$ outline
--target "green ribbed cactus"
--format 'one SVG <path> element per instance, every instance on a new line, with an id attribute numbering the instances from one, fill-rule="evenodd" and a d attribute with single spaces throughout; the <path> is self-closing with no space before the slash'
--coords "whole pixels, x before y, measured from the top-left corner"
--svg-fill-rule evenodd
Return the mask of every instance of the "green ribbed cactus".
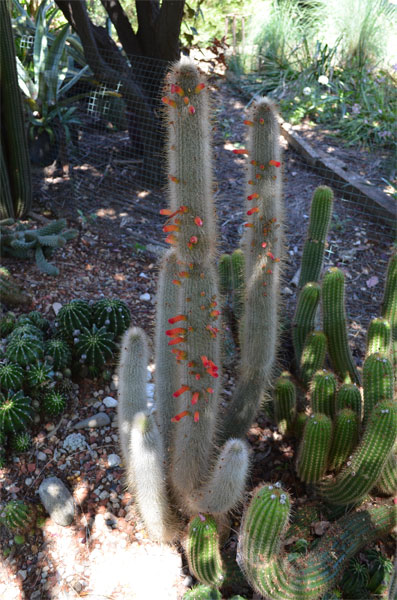
<path id="1" fill-rule="evenodd" d="M 10 311 L 5 314 L 5 316 L 0 319 L 0 337 L 3 338 L 7 337 L 12 331 L 15 328 L 16 324 L 16 314 Z"/>
<path id="2" fill-rule="evenodd" d="M 363 421 L 366 425 L 375 405 L 382 400 L 393 400 L 393 368 L 391 363 L 385 355 L 380 353 L 376 353 L 368 356 L 365 360 L 363 368 L 364 405 L 364 414 Z"/>
<path id="3" fill-rule="evenodd" d="M 355 446 L 358 440 L 359 424 L 358 414 L 355 411 L 348 408 L 344 408 L 337 413 L 334 420 L 334 424 L 331 447 L 328 459 L 328 469 L 338 471 L 344 465 Z"/>
<path id="4" fill-rule="evenodd" d="M 297 473 L 301 480 L 307 483 L 312 483 L 317 482 L 321 479 L 325 472 L 327 467 L 327 462 L 331 444 L 332 434 L 332 420 L 326 415 L 321 413 L 317 413 L 311 415 L 307 420 L 299 448 L 296 466 Z"/>
<path id="5" fill-rule="evenodd" d="M 50 325 L 49 321 L 38 311 L 32 311 L 22 317 L 35 326 L 45 332 L 47 331 Z M 19 318 L 17 322 L 21 322 L 21 318 Z"/>
<path id="6" fill-rule="evenodd" d="M 303 411 L 301 411 L 296 414 L 295 422 L 294 420 L 293 429 L 294 435 L 299 441 L 302 437 L 306 423 L 308 419 L 308 415 Z"/>
<path id="7" fill-rule="evenodd" d="M 382 493 L 390 496 L 397 493 L 397 448 L 394 448 L 385 465 L 382 471 L 381 475 L 376 484 L 377 489 Z"/>
<path id="8" fill-rule="evenodd" d="M 116 349 L 116 343 L 113 341 L 114 335 L 104 327 L 99 328 L 94 324 L 90 329 L 84 328 L 81 330 L 75 343 L 75 351 L 81 362 L 94 367 L 98 368 L 104 365 L 108 359 L 110 359 Z"/>
<path id="9" fill-rule="evenodd" d="M 27 425 L 31 423 L 33 414 L 30 398 L 25 396 L 22 390 L 15 393 L 9 391 L 7 396 L 0 394 L 0 431 L 7 433 L 16 433 L 17 431 L 26 429 Z"/>
<path id="10" fill-rule="evenodd" d="M 354 411 L 357 415 L 360 423 L 362 419 L 362 399 L 361 395 L 360 390 L 355 384 L 343 384 L 339 389 L 337 393 L 336 400 L 336 412 L 348 408 Z"/>
<path id="11" fill-rule="evenodd" d="M 384 318 L 390 322 L 392 334 L 392 362 L 395 367 L 397 364 L 397 252 L 394 252 L 391 257 L 388 264 L 384 294 L 381 313 Z"/>
<path id="12" fill-rule="evenodd" d="M 36 510 L 33 504 L 24 502 L 20 500 L 12 500 L 6 504 L 0 516 L 0 520 L 12 533 L 23 533 L 33 528 L 36 521 Z"/>
<path id="13" fill-rule="evenodd" d="M 190 571 L 200 582 L 217 587 L 222 585 L 224 578 L 224 570 L 219 548 L 219 538 L 216 521 L 211 515 L 205 514 L 199 514 L 190 521 L 188 531 L 186 545 L 186 553 Z"/>
<path id="14" fill-rule="evenodd" d="M 328 416 L 332 419 L 335 414 L 335 401 L 337 385 L 337 381 L 335 376 L 331 371 L 321 370 L 316 372 L 311 382 L 311 408 L 314 413 L 322 413 Z"/>
<path id="15" fill-rule="evenodd" d="M 23 431 L 15 434 L 11 436 L 10 444 L 13 451 L 18 454 L 26 452 L 30 447 L 32 443 L 31 435 L 27 431 Z"/>
<path id="16" fill-rule="evenodd" d="M 20 337 L 16 336 L 8 342 L 5 353 L 6 358 L 11 362 L 17 363 L 23 367 L 34 363 L 38 360 L 42 360 L 44 349 L 43 342 L 39 339 L 26 335 Z"/>
<path id="17" fill-rule="evenodd" d="M 32 192 L 30 165 L 21 94 L 19 89 L 16 62 L 15 48 L 8 2 L 0 2 L 0 22 L 1 26 L 0 43 L 0 70 L 1 74 L 0 87 L 2 103 L 2 127 L 0 149 L 0 178 L 1 184 L 0 219 L 13 218 L 20 218 L 27 214 L 31 208 Z"/>
<path id="18" fill-rule="evenodd" d="M 275 385 L 273 398 L 274 410 L 274 414 L 279 431 L 283 434 L 291 431 L 296 414 L 296 391 L 295 386 L 288 372 L 285 372 L 276 380 Z"/>
<path id="19" fill-rule="evenodd" d="M 30 365 L 27 373 L 26 380 L 27 386 L 32 389 L 37 389 L 42 388 L 48 385 L 53 379 L 54 372 L 50 366 L 45 363 L 37 362 L 36 364 Z"/>
<path id="20" fill-rule="evenodd" d="M 23 383 L 24 375 L 24 371 L 20 365 L 16 363 L 10 363 L 5 362 L 0 364 L 0 388 L 5 391 L 10 389 L 17 390 L 21 388 Z"/>
<path id="21" fill-rule="evenodd" d="M 322 297 L 323 323 L 323 329 L 328 341 L 328 350 L 335 373 L 346 383 L 352 382 L 359 384 L 360 380 L 356 365 L 355 364 L 348 343 L 344 297 L 344 276 L 342 271 L 335 267 L 331 267 L 325 274 L 323 278 L 321 291 Z"/>
<path id="22" fill-rule="evenodd" d="M 63 306 L 58 313 L 57 317 L 57 321 L 60 333 L 66 338 L 70 340 L 78 337 L 83 328 L 89 328 L 91 324 L 92 316 L 91 308 L 88 302 L 84 300 L 80 300 L 76 299 Z"/>
<path id="23" fill-rule="evenodd" d="M 298 366 L 301 360 L 301 356 L 308 334 L 314 330 L 315 326 L 315 319 L 320 299 L 320 284 L 308 282 L 301 290 L 298 299 L 297 306 L 293 321 L 292 337 L 296 362 Z"/>
<path id="24" fill-rule="evenodd" d="M 327 502 L 338 505 L 343 505 L 359 503 L 375 485 L 381 475 L 396 441 L 397 437 L 397 403 L 390 400 L 385 400 L 378 403 L 373 409 L 363 436 L 359 444 L 350 457 L 346 465 L 335 479 L 321 482 L 318 487 L 320 493 Z"/>
<path id="25" fill-rule="evenodd" d="M 15 327 L 8 337 L 8 342 L 16 338 L 25 338 L 27 337 L 34 338 L 41 341 L 43 340 L 43 334 L 41 330 L 33 325 L 34 324 L 30 323 L 19 324 Z"/>
<path id="26" fill-rule="evenodd" d="M 312 331 L 308 334 L 302 351 L 299 368 L 300 379 L 305 387 L 308 387 L 311 380 L 316 372 L 322 368 L 325 360 L 327 343 L 325 334 L 321 331 Z"/>
<path id="27" fill-rule="evenodd" d="M 320 276 L 326 244 L 326 239 L 331 219 L 333 204 L 333 192 L 328 186 L 319 186 L 314 193 L 311 204 L 310 217 L 307 238 L 304 245 L 299 283 L 299 288 L 301 288 L 309 282 L 317 282 Z"/>
<path id="28" fill-rule="evenodd" d="M 307 554 L 297 566 L 292 565 L 281 551 L 284 536 L 290 516 L 290 499 L 288 493 L 274 486 L 265 485 L 257 491 L 244 513 L 241 528 L 237 555 L 238 561 L 250 584 L 257 592 L 270 600 L 317 600 L 337 583 L 349 559 L 367 544 L 390 533 L 395 526 L 396 518 L 396 508 L 387 506 L 381 507 L 373 507 L 344 516 L 333 524 L 313 550 Z"/>
<path id="29" fill-rule="evenodd" d="M 367 334 L 367 343 L 366 356 L 379 352 L 389 357 L 391 353 L 391 327 L 390 322 L 383 318 L 375 318 L 370 323 Z"/>
<path id="30" fill-rule="evenodd" d="M 55 371 L 60 371 L 70 366 L 72 358 L 72 354 L 70 349 L 66 341 L 62 339 L 58 338 L 51 338 L 45 342 L 44 347 L 44 352 L 45 356 L 48 360 L 52 362 L 52 365 Z"/>
<path id="31" fill-rule="evenodd" d="M 103 298 L 95 303 L 92 308 L 93 317 L 93 321 L 99 329 L 104 326 L 109 332 L 113 333 L 114 337 L 116 338 L 122 334 L 129 327 L 131 319 L 131 315 L 127 306 L 124 302 L 117 298 L 113 299 Z"/>
<path id="32" fill-rule="evenodd" d="M 242 501 L 248 469 L 248 447 L 242 440 L 257 411 L 274 362 L 277 326 L 277 300 L 282 233 L 280 229 L 281 221 L 278 123 L 274 108 L 267 100 L 261 100 L 251 110 L 252 123 L 249 148 L 251 162 L 249 178 L 258 182 L 247 193 L 247 233 L 242 251 L 237 251 L 227 260 L 231 273 L 222 275 L 222 295 L 219 291 L 215 214 L 212 194 L 211 131 L 207 87 L 202 77 L 190 60 L 184 58 L 172 68 L 167 81 L 167 95 L 163 99 L 169 126 L 167 148 L 169 176 L 169 207 L 160 211 L 167 219 L 163 229 L 171 248 L 162 259 L 157 298 L 157 318 L 155 336 L 155 391 L 153 404 L 146 397 L 147 340 L 142 330 L 133 327 L 126 332 L 121 343 L 118 417 L 121 445 L 129 485 L 151 538 L 166 542 L 180 536 L 183 516 L 216 515 L 217 521 Z M 242 289 L 246 289 L 245 311 L 240 321 L 241 347 L 241 376 L 236 393 L 224 411 L 220 413 L 221 373 L 221 306 L 225 293 Z M 244 262 L 244 284 L 240 277 Z M 242 294 L 236 294 L 240 303 Z"/>
<path id="33" fill-rule="evenodd" d="M 67 401 L 65 395 L 60 392 L 56 390 L 51 390 L 44 394 L 41 402 L 41 406 L 44 412 L 50 415 L 55 416 L 62 413 L 65 409 Z"/>

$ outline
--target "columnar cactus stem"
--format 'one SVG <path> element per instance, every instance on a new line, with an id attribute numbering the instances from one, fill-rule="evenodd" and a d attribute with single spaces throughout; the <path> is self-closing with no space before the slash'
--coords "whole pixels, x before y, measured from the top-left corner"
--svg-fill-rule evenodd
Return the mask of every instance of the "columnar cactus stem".
<path id="1" fill-rule="evenodd" d="M 392 331 L 392 362 L 395 367 L 397 364 L 397 252 L 394 252 L 390 259 L 388 264 L 384 294 L 381 313 L 383 317 L 389 321 Z"/>
<path id="2" fill-rule="evenodd" d="M 315 373 L 323 367 L 325 359 L 327 343 L 325 334 L 321 331 L 313 331 L 308 334 L 302 351 L 299 368 L 300 378 L 304 386 L 308 386 Z"/>
<path id="3" fill-rule="evenodd" d="M 380 353 L 376 353 L 368 356 L 364 362 L 363 371 L 364 397 L 364 417 L 363 422 L 366 424 L 375 405 L 380 401 L 393 399 L 393 369 L 391 363 L 386 356 Z"/>
<path id="4" fill-rule="evenodd" d="M 363 410 L 362 409 L 362 399 L 361 395 L 360 390 L 355 384 L 343 384 L 340 388 L 337 393 L 336 400 L 336 412 L 348 408 L 354 411 L 357 415 L 360 423 L 361 422 Z"/>
<path id="5" fill-rule="evenodd" d="M 391 350 L 391 325 L 385 318 L 376 318 L 371 321 L 367 333 L 367 345 L 366 356 L 379 352 L 389 357 Z"/>
<path id="6" fill-rule="evenodd" d="M 313 551 L 307 555 L 298 567 L 293 566 L 280 551 L 290 515 L 290 504 L 289 495 L 281 489 L 275 490 L 267 485 L 257 491 L 243 516 L 237 556 L 241 567 L 249 582 L 256 591 L 270 600 L 317 600 L 338 581 L 348 560 L 364 546 L 372 541 L 388 534 L 394 528 L 396 520 L 396 507 L 373 507 L 344 516 L 333 524 Z"/>
<path id="7" fill-rule="evenodd" d="M 277 380 L 275 384 L 274 395 L 274 412 L 279 431 L 283 434 L 290 432 L 296 415 L 296 391 L 295 386 L 290 377 L 288 372 L 284 372 Z"/>
<path id="8" fill-rule="evenodd" d="M 233 311 L 236 319 L 240 319 L 243 310 L 244 290 L 244 272 L 245 258 L 241 249 L 237 249 L 232 253 L 231 258 L 232 291 L 232 301 Z"/>
<path id="9" fill-rule="evenodd" d="M 273 104 L 266 99 L 262 99 L 252 108 L 250 119 L 247 123 L 251 124 L 248 146 L 250 165 L 248 171 L 247 196 L 246 204 L 248 220 L 243 245 L 245 260 L 245 285 L 246 301 L 240 329 L 241 360 L 240 365 L 239 382 L 228 408 L 223 427 L 223 439 L 232 436 L 243 437 L 247 431 L 261 402 L 264 386 L 268 383 L 274 363 L 278 330 L 278 313 L 277 309 L 279 294 L 280 260 L 282 249 L 282 217 L 280 159 L 279 128 L 277 114 Z M 261 335 L 257 336 L 259 323 L 261 328 Z"/>
<path id="10" fill-rule="evenodd" d="M 327 235 L 332 213 L 333 199 L 333 192 L 328 186 L 320 186 L 315 191 L 312 199 L 308 232 L 303 251 L 301 272 L 299 282 L 299 289 L 309 282 L 318 282 L 321 271 Z"/>
<path id="11" fill-rule="evenodd" d="M 323 326 L 328 342 L 328 350 L 334 370 L 339 377 L 346 383 L 352 382 L 359 384 L 360 380 L 359 375 L 348 344 L 344 298 L 344 276 L 342 271 L 336 267 L 332 267 L 325 273 L 322 284 L 322 294 Z"/>
<path id="12" fill-rule="evenodd" d="M 331 445 L 332 425 L 331 419 L 326 414 L 316 413 L 307 420 L 302 439 L 299 448 L 296 467 L 299 478 L 306 483 L 311 483 L 318 482 L 324 474 L 327 466 L 327 460 Z"/>
<path id="13" fill-rule="evenodd" d="M 322 482 L 318 487 L 320 493 L 326 501 L 332 504 L 343 505 L 351 504 L 360 502 L 374 486 L 380 477 L 397 438 L 397 403 L 392 401 L 384 401 L 378 403 L 373 410 L 363 437 L 360 443 L 345 466 L 335 480 Z"/>
<path id="14" fill-rule="evenodd" d="M 204 515 L 200 514 L 192 519 L 189 525 L 188 534 L 186 544 L 186 551 L 190 572 L 201 582 L 215 587 L 219 587 L 223 584 L 224 572 L 219 549 L 219 539 L 217 529 L 216 520 L 210 515 Z"/>
<path id="15" fill-rule="evenodd" d="M 299 295 L 297 306 L 293 321 L 293 325 L 292 336 L 296 363 L 299 365 L 303 348 L 308 334 L 315 328 L 315 318 L 320 299 L 320 285 L 317 283 L 313 283 L 309 282 L 304 286 Z"/>
<path id="16" fill-rule="evenodd" d="M 312 411 L 315 413 L 319 412 L 325 414 L 330 417 L 333 418 L 335 414 L 335 400 L 337 385 L 336 376 L 330 371 L 323 370 L 315 373 L 311 383 L 311 392 L 310 399 Z"/>
<path id="17" fill-rule="evenodd" d="M 392 452 L 387 461 L 380 477 L 376 485 L 377 489 L 383 493 L 387 495 L 391 495 L 396 494 L 397 488 L 397 447 L 395 447 Z"/>
<path id="18" fill-rule="evenodd" d="M 330 450 L 328 462 L 328 469 L 338 471 L 347 460 L 351 452 L 357 443 L 359 423 L 357 412 L 347 408 L 343 408 L 335 417 L 331 448 Z"/>

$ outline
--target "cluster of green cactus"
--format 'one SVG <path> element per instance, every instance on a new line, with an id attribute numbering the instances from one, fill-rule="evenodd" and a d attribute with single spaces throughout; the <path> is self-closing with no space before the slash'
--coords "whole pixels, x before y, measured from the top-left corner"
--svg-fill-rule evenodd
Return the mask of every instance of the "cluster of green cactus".
<path id="1" fill-rule="evenodd" d="M 0 522 L 6 526 L 12 533 L 23 533 L 33 528 L 36 522 L 37 512 L 33 504 L 24 502 L 20 500 L 12 500 L 6 504 L 0 515 Z"/>
<path id="2" fill-rule="evenodd" d="M 163 229 L 172 248 L 165 256 L 160 270 L 155 341 L 155 407 L 149 410 L 146 394 L 146 371 L 149 354 L 146 333 L 135 327 L 127 331 L 122 339 L 119 372 L 119 432 L 128 484 L 150 537 L 164 543 L 180 537 L 189 518 L 185 547 L 190 570 L 200 582 L 216 592 L 224 580 L 225 570 L 220 553 L 220 531 L 226 514 L 242 501 L 248 468 L 248 451 L 243 439 L 254 418 L 270 380 L 276 353 L 278 321 L 277 313 L 282 235 L 282 219 L 279 134 L 277 117 L 273 104 L 265 99 L 256 102 L 246 123 L 250 132 L 247 149 L 238 149 L 235 154 L 248 154 L 246 217 L 241 251 L 222 256 L 216 269 L 216 232 L 211 186 L 210 122 L 206 83 L 193 64 L 184 58 L 170 70 L 166 85 L 170 93 L 163 97 L 168 125 L 169 207 L 160 211 L 168 219 Z M 359 489 L 349 504 L 362 497 L 365 466 L 378 461 L 371 474 L 372 486 L 379 480 L 392 444 L 395 412 L 386 399 L 374 408 L 356 460 L 354 446 L 359 433 L 361 402 L 357 403 L 358 373 L 347 347 L 346 322 L 339 272 L 331 274 L 321 287 L 319 280 L 332 206 L 332 191 L 324 187 L 316 191 L 301 280 L 300 306 L 295 316 L 294 341 L 298 356 L 297 365 L 305 389 L 309 388 L 315 408 L 311 417 L 296 410 L 296 391 L 291 377 L 285 373 L 276 383 L 274 413 L 284 433 L 303 426 L 305 431 L 297 467 L 305 481 L 318 482 L 330 462 L 337 471 L 351 451 Z M 298 568 L 281 555 L 281 542 L 288 524 L 291 500 L 278 483 L 260 488 L 244 514 L 237 559 L 254 589 L 272 599 L 318 598 L 337 581 L 350 557 L 363 545 L 391 531 L 395 516 L 389 507 L 370 508 L 336 522 L 317 547 Z M 221 352 L 222 308 L 236 324 L 234 342 L 239 348 L 239 370 L 235 392 L 220 411 Z M 316 316 L 322 294 L 326 299 L 324 331 L 315 330 Z M 367 452 L 365 448 L 382 431 L 385 440 Z M 344 468 L 333 484 L 344 493 Z M 327 354 L 331 359 L 334 372 L 322 371 Z M 320 493 L 330 500 L 326 482 L 318 486 Z M 333 436 L 333 419 L 339 435 L 336 441 Z M 383 463 L 373 455 L 380 453 Z M 339 391 L 339 377 L 344 383 Z"/>
<path id="3" fill-rule="evenodd" d="M 49 275 L 59 275 L 59 269 L 47 260 L 53 253 L 55 249 L 62 247 L 70 240 L 76 237 L 79 231 L 72 229 L 67 229 L 65 219 L 61 219 L 37 229 L 29 229 L 27 225 L 20 223 L 15 226 L 14 224 L 10 225 L 8 220 L 0 224 L 1 232 L 1 251 L 4 256 L 11 256 L 23 259 L 34 257 L 37 265 L 40 270 Z"/>

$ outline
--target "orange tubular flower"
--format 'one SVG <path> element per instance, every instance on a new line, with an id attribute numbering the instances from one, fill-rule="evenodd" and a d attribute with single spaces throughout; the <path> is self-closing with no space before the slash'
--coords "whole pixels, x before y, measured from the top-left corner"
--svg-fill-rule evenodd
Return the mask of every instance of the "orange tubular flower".
<path id="1" fill-rule="evenodd" d="M 184 315 L 178 315 L 169 319 L 168 320 L 169 323 L 172 324 L 176 323 L 180 321 L 186 321 L 187 319 L 188 318 Z"/>
<path id="2" fill-rule="evenodd" d="M 218 310 L 213 310 L 210 312 L 210 316 L 213 317 L 218 317 L 220 315 L 220 311 Z"/>
<path id="3" fill-rule="evenodd" d="M 255 160 L 251 160 L 250 163 L 251 165 L 256 166 L 257 165 L 257 161 Z"/>
<path id="4" fill-rule="evenodd" d="M 165 238 L 165 242 L 169 244 L 174 245 L 178 242 L 177 241 L 174 235 L 172 234 Z"/>
<path id="5" fill-rule="evenodd" d="M 174 285 L 181 285 L 181 281 L 177 280 L 178 279 L 173 279 L 172 282 Z"/>
<path id="6" fill-rule="evenodd" d="M 193 405 L 197 404 L 199 397 L 199 392 L 194 392 L 192 396 L 191 403 Z"/>
<path id="7" fill-rule="evenodd" d="M 195 113 L 196 112 L 194 107 L 193 106 L 189 106 L 188 111 L 191 115 L 194 115 Z"/>
<path id="8" fill-rule="evenodd" d="M 182 385 L 178 390 L 173 393 L 173 397 L 177 398 L 178 397 L 187 391 L 191 390 L 190 389 L 190 387 L 186 385 Z"/>
<path id="9" fill-rule="evenodd" d="M 201 92 L 205 87 L 205 84 L 203 83 L 199 83 L 195 88 L 194 92 L 197 94 Z"/>
<path id="10" fill-rule="evenodd" d="M 249 209 L 246 214 L 250 216 L 251 215 L 255 213 L 259 212 L 259 208 L 258 207 L 254 207 L 250 209 Z"/>
<path id="11" fill-rule="evenodd" d="M 174 108 L 177 106 L 175 101 L 167 97 L 163 97 L 162 100 L 163 103 L 168 105 Z"/>
<path id="12" fill-rule="evenodd" d="M 244 227 L 248 228 L 252 228 L 253 226 L 253 224 L 251 223 L 246 223 L 245 222 Z"/>
<path id="13" fill-rule="evenodd" d="M 256 193 L 253 193 L 248 196 L 247 195 L 247 200 L 250 201 L 254 199 L 255 199 L 259 198 L 259 194 L 255 192 Z"/>
<path id="14" fill-rule="evenodd" d="M 234 154 L 241 155 L 248 155 L 249 153 L 247 149 L 234 149 L 233 152 Z"/>
<path id="15" fill-rule="evenodd" d="M 185 93 L 184 91 L 179 85 L 171 84 L 171 93 L 176 93 L 182 97 L 186 94 Z"/>
<path id="16" fill-rule="evenodd" d="M 203 222 L 201 218 L 197 216 L 198 217 L 195 217 L 194 221 L 197 226 L 201 227 L 203 226 Z"/>
<path id="17" fill-rule="evenodd" d="M 186 334 L 186 329 L 181 327 L 177 327 L 172 329 L 166 330 L 166 335 L 172 337 L 177 337 L 177 336 Z"/>
<path id="18" fill-rule="evenodd" d="M 254 125 L 253 121 L 248 120 L 244 120 L 244 124 L 248 126 L 252 126 Z"/>
<path id="19" fill-rule="evenodd" d="M 199 420 L 199 412 L 197 411 L 195 411 L 194 416 L 194 422 L 198 422 Z"/>
<path id="20" fill-rule="evenodd" d="M 189 411 L 185 410 L 171 418 L 171 422 L 178 422 L 183 418 L 189 414 Z"/>
<path id="21" fill-rule="evenodd" d="M 281 162 L 274 160 L 270 160 L 269 163 L 270 166 L 278 167 L 277 168 L 281 166 Z"/>
<path id="22" fill-rule="evenodd" d="M 168 177 L 171 181 L 175 183 L 179 183 L 179 179 L 177 177 L 170 174 L 169 173 Z"/>
<path id="23" fill-rule="evenodd" d="M 187 105 L 189 104 L 189 99 L 186 95 L 183 99 L 184 104 Z"/>
<path id="24" fill-rule="evenodd" d="M 163 232 L 167 233 L 170 232 L 176 232 L 180 231 L 180 229 L 178 225 L 174 225 L 172 224 L 170 225 L 165 225 L 163 228 Z"/>
<path id="25" fill-rule="evenodd" d="M 176 337 L 172 339 L 168 342 L 168 345 L 174 345 L 185 342 L 185 338 L 183 337 Z"/>

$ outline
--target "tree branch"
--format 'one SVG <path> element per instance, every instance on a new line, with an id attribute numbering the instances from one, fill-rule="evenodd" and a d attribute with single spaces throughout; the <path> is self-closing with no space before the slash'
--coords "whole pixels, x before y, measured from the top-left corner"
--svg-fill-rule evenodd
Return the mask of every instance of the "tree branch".
<path id="1" fill-rule="evenodd" d="M 142 49 L 140 45 L 139 40 L 132 28 L 128 18 L 123 9 L 123 8 L 118 0 L 101 0 L 101 2 L 104 7 L 116 30 L 120 41 L 125 51 L 131 62 L 133 56 L 142 54 Z"/>

